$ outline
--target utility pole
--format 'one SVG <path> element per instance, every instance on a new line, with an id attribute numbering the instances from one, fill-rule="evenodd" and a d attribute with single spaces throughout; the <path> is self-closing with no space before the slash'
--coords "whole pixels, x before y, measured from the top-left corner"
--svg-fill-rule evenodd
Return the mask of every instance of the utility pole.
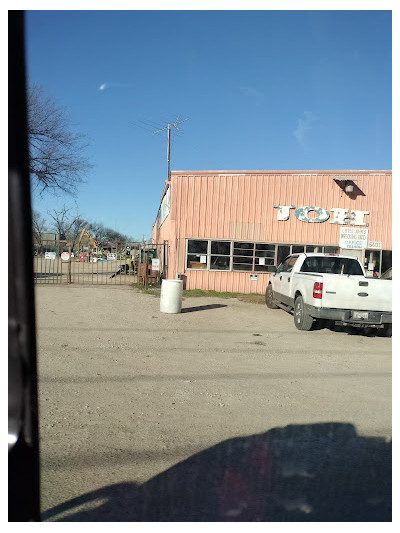
<path id="1" fill-rule="evenodd" d="M 178 131 L 179 130 L 178 126 L 187 120 L 189 120 L 187 118 L 181 121 L 180 122 L 178 117 L 177 120 L 172 124 L 168 123 L 167 127 L 164 128 L 156 131 L 153 133 L 159 133 L 159 132 L 167 130 L 167 174 L 168 180 L 170 177 L 170 145 L 171 131 L 171 127 L 175 127 Z"/>

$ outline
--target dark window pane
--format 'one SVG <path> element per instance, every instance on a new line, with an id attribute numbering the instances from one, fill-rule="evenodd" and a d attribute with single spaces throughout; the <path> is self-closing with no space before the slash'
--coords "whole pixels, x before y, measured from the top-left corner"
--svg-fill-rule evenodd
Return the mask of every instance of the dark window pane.
<path id="1" fill-rule="evenodd" d="M 211 244 L 211 253 L 213 254 L 226 255 L 230 255 L 230 246 L 231 248 L 230 242 L 222 241 L 212 241 Z"/>
<path id="2" fill-rule="evenodd" d="M 275 254 L 275 250 L 256 250 L 256 258 L 259 257 L 263 257 L 274 258 Z"/>
<path id="3" fill-rule="evenodd" d="M 238 257 L 234 256 L 233 259 L 233 263 L 236 264 L 248 264 L 252 265 L 253 261 L 253 258 L 251 257 Z"/>
<path id="4" fill-rule="evenodd" d="M 187 265 L 186 267 L 190 269 L 205 269 L 207 268 L 207 264 L 200 261 L 200 254 L 188 254 L 187 259 Z"/>
<path id="5" fill-rule="evenodd" d="M 230 257 L 228 256 L 213 256 L 212 254 L 210 262 L 210 269 L 213 270 L 229 270 L 230 266 Z"/>
<path id="6" fill-rule="evenodd" d="M 252 264 L 233 264 L 233 270 L 238 271 L 252 271 Z"/>
<path id="7" fill-rule="evenodd" d="M 263 244 L 260 243 L 256 244 L 256 254 L 258 250 L 268 250 L 275 251 L 275 245 L 273 244 Z"/>
<path id="8" fill-rule="evenodd" d="M 238 250 L 249 250 L 253 251 L 254 247 L 254 243 L 236 242 L 234 242 L 234 248 Z"/>
<path id="9" fill-rule="evenodd" d="M 317 245 L 308 245 L 310 246 L 306 246 L 306 253 L 320 253 L 322 251 L 322 247 Z"/>
<path id="10" fill-rule="evenodd" d="M 364 267 L 367 271 L 370 264 L 371 262 L 373 266 L 373 272 L 378 273 L 380 273 L 381 261 L 381 251 L 379 250 L 367 250 L 369 249 L 365 250 L 365 265 Z"/>
<path id="11" fill-rule="evenodd" d="M 338 253 L 339 248 L 337 247 L 329 247 L 325 246 L 324 249 L 324 253 Z"/>
<path id="12" fill-rule="evenodd" d="M 290 247 L 286 245 L 279 245 L 278 248 L 277 260 L 278 266 L 290 253 Z"/>
<path id="13" fill-rule="evenodd" d="M 267 264 L 269 265 L 255 265 L 255 271 L 272 272 L 274 272 L 275 271 L 272 264 Z"/>
<path id="14" fill-rule="evenodd" d="M 234 248 L 234 250 L 233 254 L 239 256 L 253 256 L 253 252 L 254 252 L 253 248 L 251 249 L 242 249 Z"/>
<path id="15" fill-rule="evenodd" d="M 382 253 L 382 273 L 383 273 L 389 268 L 392 266 L 392 251 L 388 250 L 383 250 Z"/>
<path id="16" fill-rule="evenodd" d="M 194 253 L 207 254 L 207 249 L 208 241 L 206 240 L 189 240 L 188 243 L 188 253 Z"/>
<path id="17" fill-rule="evenodd" d="M 297 245 L 293 245 L 292 248 L 292 253 L 300 253 L 304 252 L 304 245 L 301 246 Z"/>

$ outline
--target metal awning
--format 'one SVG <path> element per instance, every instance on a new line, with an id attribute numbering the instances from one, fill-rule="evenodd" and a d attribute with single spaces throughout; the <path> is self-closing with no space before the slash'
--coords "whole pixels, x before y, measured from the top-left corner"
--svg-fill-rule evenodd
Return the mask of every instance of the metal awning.
<path id="1" fill-rule="evenodd" d="M 350 177 L 334 177 L 333 179 L 336 181 L 348 181 L 357 182 L 358 180 L 358 179 Z"/>

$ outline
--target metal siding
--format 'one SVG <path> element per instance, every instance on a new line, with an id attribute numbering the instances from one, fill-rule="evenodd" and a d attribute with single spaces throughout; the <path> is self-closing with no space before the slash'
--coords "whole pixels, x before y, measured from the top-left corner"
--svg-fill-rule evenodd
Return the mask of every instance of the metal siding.
<path id="1" fill-rule="evenodd" d="M 323 207 L 332 215 L 330 208 L 337 207 L 371 212 L 365 219 L 369 224 L 368 240 L 382 241 L 384 249 L 391 249 L 391 172 L 376 177 L 365 172 L 335 171 L 312 171 L 303 173 L 317 175 L 300 175 L 292 171 L 248 172 L 245 176 L 228 173 L 223 176 L 216 172 L 204 172 L 172 173 L 171 203 L 179 204 L 171 207 L 170 217 L 176 213 L 176 236 L 179 242 L 176 271 L 185 272 L 185 238 L 221 239 L 296 244 L 325 244 L 338 245 L 341 226 L 329 222 L 313 223 L 301 222 L 294 215 L 294 209 L 290 210 L 290 218 L 286 221 L 277 221 L 277 211 L 272 205 L 286 205 Z M 249 282 L 249 273 L 186 271 L 187 286 L 227 291 L 264 292 L 269 275 L 259 274 L 259 282 Z M 341 190 L 333 178 L 341 175 L 358 178 L 356 183 L 365 195 L 352 199 Z M 160 231 L 161 238 L 172 242 L 174 236 L 167 234 L 168 230 L 173 231 L 175 224 L 164 223 Z"/>

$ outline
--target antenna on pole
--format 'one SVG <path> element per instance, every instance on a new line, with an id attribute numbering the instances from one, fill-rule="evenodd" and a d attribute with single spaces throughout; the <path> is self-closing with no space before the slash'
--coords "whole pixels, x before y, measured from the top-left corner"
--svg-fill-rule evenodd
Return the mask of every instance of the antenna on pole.
<path id="1" fill-rule="evenodd" d="M 171 127 L 175 127 L 178 131 L 179 130 L 178 126 L 187 120 L 189 120 L 187 118 L 183 120 L 179 121 L 179 116 L 173 124 L 168 123 L 166 127 L 156 131 L 153 133 L 157 133 L 168 130 L 167 131 L 167 172 L 168 180 L 170 177 L 170 149 Z"/>

